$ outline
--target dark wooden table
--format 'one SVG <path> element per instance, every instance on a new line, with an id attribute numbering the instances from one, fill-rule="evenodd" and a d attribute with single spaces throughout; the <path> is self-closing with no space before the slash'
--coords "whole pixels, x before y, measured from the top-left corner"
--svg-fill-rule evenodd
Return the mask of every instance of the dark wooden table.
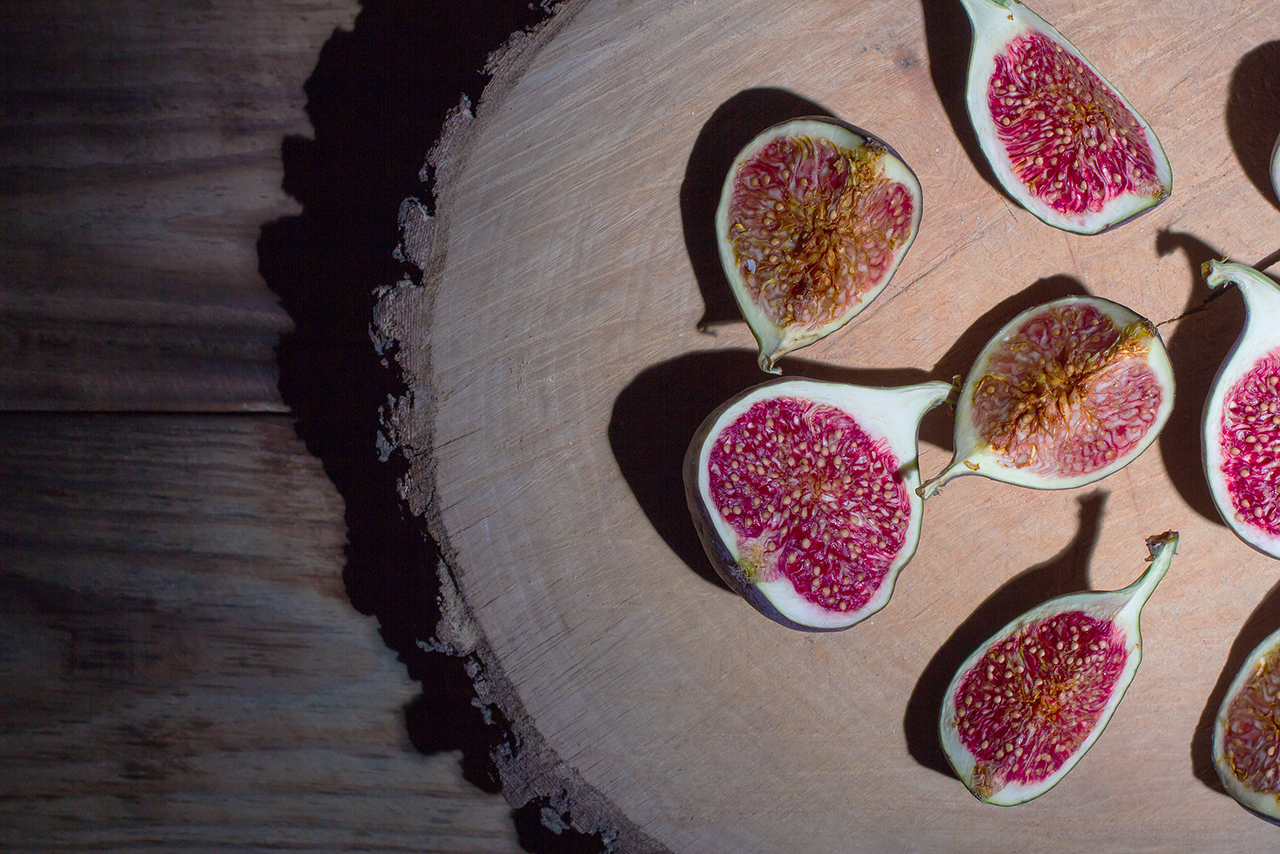
<path id="1" fill-rule="evenodd" d="M 594 850 L 596 841 L 544 828 L 545 802 L 513 811 L 502 797 L 489 757 L 506 735 L 476 704 L 464 660 L 424 648 L 435 617 L 431 546 L 399 508 L 395 467 L 378 458 L 379 405 L 398 387 L 367 335 L 375 290 L 407 273 L 395 254 L 399 202 L 430 192 L 418 170 L 449 108 L 483 89 L 485 55 L 545 13 L 524 3 L 492 2 L 482 16 L 465 0 L 155 2 L 151 0 L 21 0 L 0 14 L 0 536 L 0 849 L 484 851 Z"/>

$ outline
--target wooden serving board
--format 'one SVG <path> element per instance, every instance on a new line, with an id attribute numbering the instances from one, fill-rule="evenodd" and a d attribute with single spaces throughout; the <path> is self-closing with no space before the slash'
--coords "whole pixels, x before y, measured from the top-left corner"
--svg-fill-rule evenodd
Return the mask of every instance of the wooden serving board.
<path id="1" fill-rule="evenodd" d="M 1120 850 L 1209 852 L 1274 847 L 1277 832 L 1222 794 L 1209 761 L 1210 720 L 1247 649 L 1280 623 L 1280 564 L 1245 547 L 1216 518 L 1199 465 L 1199 417 L 1209 383 L 1244 320 L 1234 291 L 1210 302 L 1198 266 L 1213 256 L 1258 263 L 1280 246 L 1280 211 L 1264 174 L 1277 129 L 1279 48 L 1270 4 L 1172 0 L 1124 7 L 1092 0 L 1041 0 L 1036 9 L 1073 40 L 1153 124 L 1173 163 L 1175 194 L 1158 209 L 1110 233 L 1089 237 L 1055 231 L 1006 200 L 991 183 L 961 105 L 970 28 L 957 2 L 578 0 L 494 60 L 495 81 L 474 115 L 460 110 L 434 156 L 438 197 L 434 217 L 412 203 L 405 207 L 406 249 L 425 275 L 384 295 L 378 334 L 395 344 L 412 393 L 388 412 L 389 439 L 412 461 L 403 492 L 442 546 L 444 579 L 458 590 L 440 637 L 480 656 L 480 694 L 509 717 L 524 751 L 501 759 L 511 799 L 550 795 L 580 827 L 612 833 L 622 850 L 735 852 Z M 888 289 L 842 332 L 782 362 L 787 374 L 893 385 L 963 374 L 986 339 L 1019 310 L 1067 293 L 1092 293 L 1124 303 L 1159 324 L 1176 369 L 1178 404 L 1161 440 L 1133 465 L 1090 489 L 1044 493 L 963 477 L 926 503 L 921 547 L 881 614 L 847 632 L 816 636 L 783 629 L 761 617 L 717 581 L 698 544 L 683 499 L 679 464 L 696 424 L 726 397 L 765 379 L 716 263 L 710 222 L 720 184 L 736 148 L 771 122 L 826 111 L 882 136 L 915 168 L 925 191 L 920 235 Z M 1017 809 L 976 802 L 949 771 L 935 735 L 941 694 L 962 658 L 1011 617 L 1057 593 L 1127 585 L 1144 567 L 1145 537 L 1170 529 L 1181 532 L 1180 554 L 1143 615 L 1146 658 L 1117 716 L 1090 753 L 1054 791 Z M 951 414 L 940 407 L 922 425 L 921 470 L 933 474 L 949 459 Z"/>

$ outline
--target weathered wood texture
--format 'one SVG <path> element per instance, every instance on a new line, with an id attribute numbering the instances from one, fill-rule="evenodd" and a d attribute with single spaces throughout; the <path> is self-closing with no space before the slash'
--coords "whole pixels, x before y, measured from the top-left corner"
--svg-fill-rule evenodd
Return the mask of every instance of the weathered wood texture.
<path id="1" fill-rule="evenodd" d="M 464 779 L 457 752 L 421 752 L 410 735 L 430 742 L 434 721 L 417 720 L 423 691 L 379 634 L 377 621 L 353 611 L 344 586 L 344 503 L 286 417 L 26 415 L 0 417 L 0 509 L 4 545 L 0 592 L 0 846 L 8 850 L 197 850 L 269 848 L 275 850 L 520 851 L 508 804 Z"/>
<path id="2" fill-rule="evenodd" d="M 0 10 L 0 636 L 0 848 L 7 850 L 244 850 L 498 852 L 549 850 L 536 811 L 515 814 L 499 792 L 487 754 L 503 737 L 476 706 L 464 661 L 423 651 L 436 595 L 429 542 L 400 518 L 390 469 L 377 459 L 377 409 L 395 383 L 368 339 L 373 288 L 396 279 L 397 212 L 402 198 L 423 191 L 417 172 L 447 109 L 465 92 L 479 96 L 485 54 L 541 15 L 521 3 L 497 3 L 481 23 L 468 2 L 191 2 L 14 0 Z"/>
<path id="3" fill-rule="evenodd" d="M 1057 233 L 1010 203 L 991 185 L 962 108 L 969 25 L 957 3 L 588 2 L 568 3 L 535 47 L 501 69 L 474 118 L 461 114 L 434 161 L 440 192 L 435 218 L 407 209 L 411 249 L 425 281 L 387 294 L 380 315 L 412 389 L 390 422 L 411 463 L 404 485 L 411 506 L 429 520 L 480 637 L 501 707 L 575 775 L 579 793 L 611 803 L 638 831 L 635 844 L 689 851 L 1081 850 L 1220 851 L 1274 845 L 1274 828 L 1246 814 L 1218 790 L 1208 758 L 1208 724 L 1231 671 L 1251 642 L 1276 623 L 1275 563 L 1243 546 L 1218 521 L 1199 470 L 1198 417 L 1209 382 L 1243 320 L 1234 293 L 1208 304 L 1198 265 L 1221 254 L 1254 263 L 1280 245 L 1280 210 L 1264 175 L 1276 132 L 1278 48 L 1267 4 L 1153 3 L 1116 10 L 1093 0 L 1036 5 L 1120 86 L 1156 128 L 1174 164 L 1175 195 L 1147 216 L 1095 238 Z M 696 424 L 725 397 L 763 379 L 716 262 L 709 217 L 735 149 L 773 120 L 825 110 L 882 135 L 916 169 L 924 188 L 924 225 L 891 287 L 845 330 L 784 363 L 788 373 L 882 384 L 963 374 L 985 340 L 1020 308 L 1085 290 L 1128 304 L 1160 325 L 1180 384 L 1174 416 L 1154 450 L 1092 490 L 1038 493 L 967 477 L 927 503 L 922 546 L 885 611 L 848 633 L 811 637 L 771 625 L 713 580 L 684 508 L 679 463 Z M 935 736 L 941 692 L 964 655 L 1010 617 L 1060 591 L 1123 586 L 1142 570 L 1145 537 L 1172 528 L 1182 532 L 1181 553 L 1143 618 L 1147 656 L 1118 716 L 1085 761 L 1048 797 L 1010 811 L 979 805 L 949 773 Z M 923 424 L 922 469 L 935 473 L 948 457 L 950 416 L 938 409 Z M 516 764 L 508 780 L 533 776 Z"/>

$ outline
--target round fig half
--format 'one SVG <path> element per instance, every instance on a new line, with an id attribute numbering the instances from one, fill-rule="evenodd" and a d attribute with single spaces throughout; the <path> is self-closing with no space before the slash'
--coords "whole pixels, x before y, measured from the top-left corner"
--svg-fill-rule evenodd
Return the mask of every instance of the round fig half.
<path id="1" fill-rule="evenodd" d="M 760 347 L 759 366 L 768 373 L 781 373 L 776 363 L 781 356 L 816 342 L 846 324 L 885 288 L 917 235 L 921 214 L 921 188 L 914 173 L 889 146 L 864 131 L 828 118 L 803 118 L 777 125 L 761 133 L 738 154 L 728 173 L 717 212 L 716 227 L 720 257 L 732 291 Z"/>
<path id="2" fill-rule="evenodd" d="M 1112 717 L 1135 674 L 1142 655 L 1139 616 L 1144 605 L 1167 571 L 1176 549 L 1178 534 L 1169 532 L 1147 539 L 1149 566 L 1137 581 L 1120 591 L 1089 591 L 1055 598 L 1019 616 L 974 651 L 959 668 L 944 697 L 940 723 L 941 746 L 957 776 L 979 800 L 998 805 L 1016 805 L 1040 796 L 1059 782 L 1095 742 Z"/>
<path id="3" fill-rule="evenodd" d="M 1269 636 L 1250 653 L 1229 688 L 1216 716 L 1212 742 L 1212 752 L 1216 771 L 1227 793 L 1244 807 L 1273 821 L 1280 821 L 1280 630 Z"/>
<path id="4" fill-rule="evenodd" d="M 967 108 L 979 142 L 1000 184 L 1013 199 L 1042 221 L 1068 231 L 1085 234 L 1102 232 L 1156 206 L 1173 192 L 1170 163 L 1149 124 L 1064 36 L 1017 0 L 961 0 L 971 20 L 974 36 L 966 94 Z"/>
<path id="5" fill-rule="evenodd" d="M 1244 300 L 1247 313 L 1243 330 L 1220 368 L 1205 404 L 1203 426 L 1203 462 L 1210 491 L 1223 520 L 1244 542 L 1273 557 L 1280 557 L 1280 419 L 1280 285 L 1250 266 L 1212 261 L 1203 266 L 1204 279 L 1215 288 L 1234 281 Z"/>
<path id="6" fill-rule="evenodd" d="M 961 390 L 956 411 L 953 461 L 919 489 L 925 499 L 954 477 L 972 473 L 1008 483 L 1040 489 L 1074 488 L 1094 482 L 1126 466 L 1154 442 L 1173 409 L 1174 376 L 1165 346 L 1153 324 L 1122 305 L 1096 297 L 1068 297 L 1024 311 L 1002 328 L 981 351 Z"/>
<path id="7" fill-rule="evenodd" d="M 914 554 L 920 535 L 921 500 L 916 496 L 918 425 L 926 412 L 949 396 L 952 386 L 936 381 L 891 390 L 789 378 L 758 385 L 722 405 L 702 423 L 688 449 L 684 466 L 686 494 L 697 531 L 712 564 L 728 586 L 766 616 L 790 628 L 819 631 L 849 628 L 882 608 L 890 598 L 897 575 Z"/>

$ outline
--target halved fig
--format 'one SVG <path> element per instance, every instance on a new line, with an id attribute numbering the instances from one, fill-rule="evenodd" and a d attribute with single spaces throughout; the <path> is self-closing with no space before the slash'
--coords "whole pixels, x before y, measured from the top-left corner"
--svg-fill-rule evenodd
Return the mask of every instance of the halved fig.
<path id="1" fill-rule="evenodd" d="M 1277 200 L 1280 200 L 1280 136 L 1278 136 L 1273 148 L 1270 161 L 1270 174 L 1273 191 L 1276 194 Z"/>
<path id="2" fill-rule="evenodd" d="M 923 414 L 949 396 L 953 387 L 940 381 L 887 389 L 787 378 L 756 386 L 723 404 L 703 422 L 690 445 L 684 463 L 685 492 L 697 531 L 713 566 L 728 585 L 762 613 L 789 628 L 820 631 L 846 629 L 881 609 L 889 601 L 897 575 L 915 553 L 920 533 L 921 502 L 918 497 L 917 434 Z"/>
<path id="3" fill-rule="evenodd" d="M 1055 598 L 1019 616 L 974 651 L 961 666 L 945 693 L 940 721 L 941 746 L 956 775 L 979 800 L 1006 806 L 1027 802 L 1054 787 L 1093 745 L 1112 717 L 1134 677 L 1142 655 L 1139 619 L 1141 610 L 1169 568 L 1179 536 L 1168 532 L 1148 539 L 1149 566 L 1137 581 L 1120 591 L 1089 591 Z"/>
<path id="4" fill-rule="evenodd" d="M 1174 376 L 1165 346 L 1152 323 L 1123 306 L 1100 297 L 1067 297 L 1021 312 L 985 345 L 965 381 L 957 403 L 953 459 L 941 473 L 925 482 L 919 491 L 925 499 L 954 477 L 974 473 L 1008 483 L 1040 489 L 1074 488 L 1100 480 L 1131 462 L 1155 441 L 1173 409 Z"/>
<path id="5" fill-rule="evenodd" d="M 1216 716 L 1212 742 L 1212 753 L 1216 771 L 1227 793 L 1247 809 L 1274 821 L 1280 821 L 1280 665 L 1280 631 L 1276 631 L 1260 643 L 1249 655 L 1230 686 Z"/>
<path id="6" fill-rule="evenodd" d="M 1063 35 L 1017 0 L 961 0 L 972 24 L 974 36 L 966 91 L 967 108 L 980 144 L 998 180 L 1013 199 L 1049 225 L 1086 235 L 1104 231 L 1156 206 L 1173 192 L 1171 166 L 1153 130 L 1132 106 Z"/>
<path id="7" fill-rule="evenodd" d="M 1257 270 L 1240 264 L 1210 261 L 1201 268 L 1205 279 L 1215 289 L 1233 281 L 1244 299 L 1246 318 L 1242 332 L 1219 369 L 1205 404 L 1203 426 L 1203 462 L 1210 491 L 1223 520 L 1243 541 L 1271 557 L 1280 557 L 1280 410 L 1280 285 Z"/>
<path id="8" fill-rule="evenodd" d="M 768 373 L 781 373 L 776 363 L 781 356 L 819 340 L 846 324 L 885 288 L 917 234 L 921 215 L 921 188 L 915 175 L 888 145 L 864 131 L 833 119 L 819 117 L 791 120 L 762 132 L 739 153 L 728 174 L 717 212 L 716 226 L 720 257 L 732 291 L 760 348 L 759 365 Z"/>

